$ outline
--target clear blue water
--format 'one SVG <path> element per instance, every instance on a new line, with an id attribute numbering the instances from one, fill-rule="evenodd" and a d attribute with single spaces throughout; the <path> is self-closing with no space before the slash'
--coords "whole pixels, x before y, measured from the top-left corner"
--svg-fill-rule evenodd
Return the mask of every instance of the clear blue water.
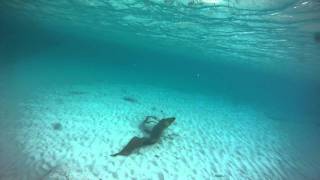
<path id="1" fill-rule="evenodd" d="M 201 174 L 197 179 L 255 179 L 259 178 L 270 179 L 319 179 L 320 164 L 310 160 L 320 160 L 319 148 L 320 116 L 320 1 L 299 1 L 293 0 L 271 1 L 206 0 L 202 1 L 181 0 L 109 1 L 87 0 L 70 0 L 51 2 L 39 0 L 30 2 L 14 0 L 0 2 L 0 136 L 0 179 L 31 179 L 44 177 L 50 180 L 50 176 L 44 176 L 46 169 L 33 173 L 32 165 L 25 163 L 23 168 L 16 165 L 30 156 L 25 149 L 27 140 L 20 140 L 27 128 L 34 127 L 26 122 L 30 114 L 37 114 L 39 110 L 38 106 L 49 107 L 47 98 L 63 92 L 60 88 L 82 86 L 99 93 L 101 84 L 142 86 L 167 89 L 172 91 L 190 95 L 191 99 L 200 96 L 215 101 L 215 97 L 220 97 L 236 105 L 254 107 L 255 111 L 278 123 L 283 123 L 283 129 L 273 124 L 269 130 L 260 134 L 267 134 L 274 130 L 280 134 L 272 134 L 277 138 L 284 138 L 283 154 L 285 147 L 291 147 L 286 163 L 294 165 L 277 169 L 269 169 L 266 174 L 250 169 L 242 169 L 250 175 L 235 177 L 232 170 L 225 170 L 223 177 Z M 208 108 L 210 104 L 195 100 L 189 102 L 190 106 Z M 167 110 L 171 115 L 181 117 L 180 106 L 175 109 Z M 176 179 L 175 173 L 165 173 L 157 178 Z M 207 117 L 202 111 L 191 108 L 196 117 Z M 135 92 L 143 99 L 143 92 L 149 92 L 145 89 Z M 86 179 L 99 179 L 99 174 L 94 178 L 81 174 Z M 171 98 L 172 104 L 180 103 L 178 95 L 176 100 Z M 101 178 L 108 176 L 108 172 L 101 172 Z M 112 108 L 122 108 L 116 102 Z M 30 112 L 25 104 L 32 104 Z M 251 128 L 254 132 L 255 126 L 248 126 L 243 129 Z M 301 164 L 296 165 L 294 161 L 302 160 Z M 122 144 L 114 140 L 117 148 Z M 98 98 L 90 103 L 100 103 Z M 151 101 L 160 97 L 150 96 Z M 63 122 L 64 117 L 55 117 Z M 182 119 L 177 118 L 177 127 Z M 125 112 L 132 115 L 135 110 Z M 291 172 L 283 175 L 280 171 Z M 290 131 L 292 123 L 296 126 Z M 262 119 L 268 124 L 268 119 Z M 92 114 L 99 113 L 92 110 Z M 38 100 L 44 98 L 45 102 Z M 24 168 L 31 172 L 25 172 Z"/>

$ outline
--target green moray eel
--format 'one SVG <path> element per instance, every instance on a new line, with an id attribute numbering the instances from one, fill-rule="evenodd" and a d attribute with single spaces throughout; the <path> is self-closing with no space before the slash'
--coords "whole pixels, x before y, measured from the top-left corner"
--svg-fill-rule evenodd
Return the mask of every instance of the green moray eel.
<path id="1" fill-rule="evenodd" d="M 120 152 L 110 155 L 113 156 L 119 156 L 117 155 L 127 156 L 131 154 L 134 150 L 139 148 L 143 146 L 155 144 L 160 138 L 160 137 L 165 129 L 172 124 L 175 120 L 174 116 L 170 118 L 166 118 L 159 121 L 152 129 L 149 137 L 144 137 L 140 138 L 135 136 L 129 142 Z"/>

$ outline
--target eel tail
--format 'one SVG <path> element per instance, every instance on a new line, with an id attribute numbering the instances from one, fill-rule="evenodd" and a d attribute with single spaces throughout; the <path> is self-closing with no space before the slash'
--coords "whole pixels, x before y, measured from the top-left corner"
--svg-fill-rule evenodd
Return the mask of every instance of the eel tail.
<path id="1" fill-rule="evenodd" d="M 110 156 L 114 157 L 120 154 L 118 153 L 114 153 L 116 154 L 111 154 Z"/>

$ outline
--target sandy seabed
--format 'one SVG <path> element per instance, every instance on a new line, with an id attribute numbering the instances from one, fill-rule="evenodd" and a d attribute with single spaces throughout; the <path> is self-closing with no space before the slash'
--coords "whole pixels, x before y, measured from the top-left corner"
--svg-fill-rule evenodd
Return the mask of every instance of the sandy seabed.
<path id="1" fill-rule="evenodd" d="M 198 94 L 186 94 L 176 90 L 159 88 L 146 85 L 113 84 L 103 83 L 92 85 L 65 86 L 47 89 L 38 89 L 32 98 L 19 103 L 19 108 L 23 115 L 16 129 L 2 127 L 0 140 L 1 146 L 0 179 L 11 180 L 19 179 L 68 180 L 122 179 L 139 180 L 155 179 L 164 180 L 192 180 L 209 179 L 236 180 L 249 179 L 256 180 L 273 179 L 316 179 L 320 177 L 320 155 L 315 152 L 320 152 L 319 143 L 320 131 L 319 126 L 311 123 L 303 123 L 274 119 L 252 106 L 244 105 L 232 100 L 219 97 L 209 97 Z M 164 133 L 159 143 L 139 150 L 127 157 L 119 156 L 113 158 L 109 155 L 119 151 L 133 136 L 143 136 L 139 126 L 147 115 L 153 115 L 161 118 L 175 116 L 176 120 Z M 19 167 L 19 160 L 11 161 L 15 158 L 23 158 L 23 167 Z M 8 144 L 13 141 L 17 143 L 18 147 L 12 147 Z M 19 156 L 13 154 L 16 149 L 23 153 Z M 6 162 L 6 157 L 12 159 Z M 26 169 L 20 172 L 16 169 Z"/>

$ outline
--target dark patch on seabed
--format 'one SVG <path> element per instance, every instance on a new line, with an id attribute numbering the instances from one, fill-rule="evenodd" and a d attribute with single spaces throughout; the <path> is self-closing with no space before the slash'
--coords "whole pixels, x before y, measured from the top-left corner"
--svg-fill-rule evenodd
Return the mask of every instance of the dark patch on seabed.
<path id="1" fill-rule="evenodd" d="M 62 124 L 58 122 L 54 123 L 52 123 L 52 128 L 55 130 L 62 130 Z"/>

